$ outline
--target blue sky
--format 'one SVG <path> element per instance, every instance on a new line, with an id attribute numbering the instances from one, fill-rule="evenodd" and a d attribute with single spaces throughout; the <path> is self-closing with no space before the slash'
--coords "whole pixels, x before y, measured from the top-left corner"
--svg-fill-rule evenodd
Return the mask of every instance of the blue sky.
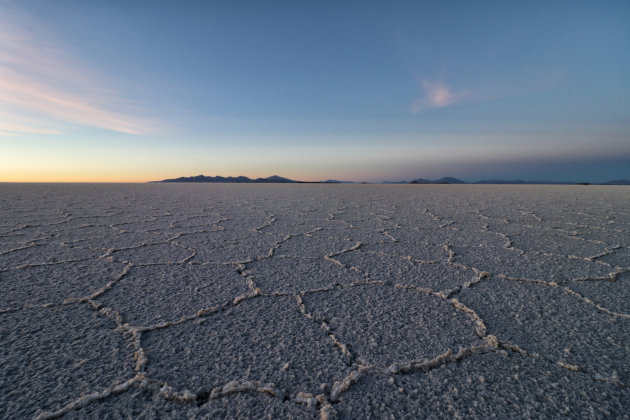
<path id="1" fill-rule="evenodd" d="M 0 181 L 143 181 L 195 174 L 265 176 L 276 174 L 302 180 L 340 179 L 374 181 L 455 176 L 470 180 L 486 178 L 580 180 L 600 181 L 630 177 L 630 5 L 627 1 L 518 2 L 292 2 L 28 1 L 0 1 Z"/>

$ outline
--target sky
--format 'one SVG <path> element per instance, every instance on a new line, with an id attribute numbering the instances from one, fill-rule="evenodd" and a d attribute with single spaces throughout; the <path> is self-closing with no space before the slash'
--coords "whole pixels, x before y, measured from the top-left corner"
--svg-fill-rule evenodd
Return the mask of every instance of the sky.
<path id="1" fill-rule="evenodd" d="M 529 2 L 331 1 L 69 1 L 0 0 L 0 182 L 141 182 L 192 175 L 265 177 L 273 174 L 309 182 L 330 179 L 377 182 L 453 176 L 467 180 L 510 179 L 600 182 L 630 177 L 630 2 L 623 0 Z"/>

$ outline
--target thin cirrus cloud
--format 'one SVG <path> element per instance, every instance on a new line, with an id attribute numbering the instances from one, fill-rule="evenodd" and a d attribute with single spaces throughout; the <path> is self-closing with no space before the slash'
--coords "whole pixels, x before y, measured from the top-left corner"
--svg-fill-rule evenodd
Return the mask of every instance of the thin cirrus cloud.
<path id="1" fill-rule="evenodd" d="M 79 62 L 53 43 L 44 40 L 48 37 L 9 25 L 4 25 L 4 29 L 0 30 L 0 108 L 4 111 L 0 115 L 0 136 L 14 136 L 24 134 L 36 134 L 53 135 L 62 133 L 61 127 L 78 125 L 137 135 L 155 132 L 155 123 L 132 112 L 116 92 L 103 88 L 99 82 L 99 77 L 84 68 Z"/>
<path id="2" fill-rule="evenodd" d="M 34 127 L 36 126 L 21 124 L 16 124 L 8 122 L 0 121 L 0 132 L 7 136 L 14 134 L 15 135 L 19 133 L 44 134 L 50 134 L 55 135 L 62 134 L 62 132 L 58 130 L 54 129 L 45 129 Z M 3 117 L 8 120 L 12 116 Z"/>
<path id="3" fill-rule="evenodd" d="M 150 126 L 141 122 L 137 119 L 126 115 L 108 110 L 107 107 L 115 105 L 112 100 L 101 98 L 93 98 L 76 93 L 72 93 L 49 85 L 44 81 L 39 81 L 32 78 L 23 77 L 8 71 L 0 82 L 0 103 L 16 109 L 18 114 L 25 112 L 31 115 L 38 115 L 49 118 L 51 117 L 64 123 L 71 123 L 100 128 L 131 134 L 143 134 L 150 131 Z M 5 123 L 1 125 L 12 127 L 11 131 L 47 134 L 57 134 L 58 130 L 15 124 Z M 37 122 L 37 117 L 30 117 L 33 122 Z"/>

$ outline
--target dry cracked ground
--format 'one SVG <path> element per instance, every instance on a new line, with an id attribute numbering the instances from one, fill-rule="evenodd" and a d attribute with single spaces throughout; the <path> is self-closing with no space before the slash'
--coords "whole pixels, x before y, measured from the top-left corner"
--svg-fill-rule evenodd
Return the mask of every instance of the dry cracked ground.
<path id="1" fill-rule="evenodd" d="M 201 185 L 32 185 L 0 184 L 0 418 L 442 418 L 446 417 L 507 418 L 630 418 L 630 191 L 629 187 L 553 186 Z"/>

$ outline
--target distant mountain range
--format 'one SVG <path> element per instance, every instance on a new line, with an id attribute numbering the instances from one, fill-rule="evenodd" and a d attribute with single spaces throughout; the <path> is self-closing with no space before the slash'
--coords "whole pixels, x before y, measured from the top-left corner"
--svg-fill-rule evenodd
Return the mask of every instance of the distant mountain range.
<path id="1" fill-rule="evenodd" d="M 567 182 L 553 181 L 530 181 L 516 180 L 512 181 L 500 180 L 486 180 L 474 182 L 476 184 L 522 184 L 545 185 L 630 185 L 630 180 L 620 179 L 622 180 L 613 180 L 605 182 L 600 183 L 580 182 L 573 182 L 565 181 Z"/>
<path id="2" fill-rule="evenodd" d="M 472 182 L 468 182 L 452 177 L 446 177 L 435 180 L 431 180 L 421 178 L 410 181 L 384 182 L 390 184 L 504 184 L 543 185 L 630 185 L 630 180 L 620 179 L 622 180 L 614 180 L 602 183 L 579 182 L 561 181 L 535 181 L 513 180 L 484 180 Z"/>
<path id="3" fill-rule="evenodd" d="M 233 177 L 211 176 L 197 175 L 199 176 L 183 177 L 172 179 L 168 179 L 160 181 L 155 181 L 153 182 L 166 183 L 304 183 L 301 181 L 297 181 L 275 175 L 265 178 L 259 178 L 253 179 L 243 176 Z"/>
<path id="4" fill-rule="evenodd" d="M 473 182 L 468 182 L 452 177 L 446 177 L 435 180 L 431 180 L 421 178 L 410 181 L 384 181 L 383 184 L 520 184 L 545 185 L 630 185 L 630 180 L 623 179 L 610 181 L 602 183 L 576 182 L 540 181 L 508 180 L 484 180 Z M 347 181 L 329 180 L 317 182 L 309 182 L 293 180 L 275 175 L 265 178 L 258 178 L 254 179 L 243 176 L 233 177 L 211 176 L 197 175 L 199 176 L 183 177 L 158 181 L 152 181 L 158 183 L 326 183 L 330 184 L 351 183 L 355 182 Z"/>
<path id="5" fill-rule="evenodd" d="M 461 180 L 456 178 L 450 177 L 445 177 L 437 180 L 419 179 L 413 180 L 408 183 L 412 184 L 466 184 L 467 182 Z"/>

